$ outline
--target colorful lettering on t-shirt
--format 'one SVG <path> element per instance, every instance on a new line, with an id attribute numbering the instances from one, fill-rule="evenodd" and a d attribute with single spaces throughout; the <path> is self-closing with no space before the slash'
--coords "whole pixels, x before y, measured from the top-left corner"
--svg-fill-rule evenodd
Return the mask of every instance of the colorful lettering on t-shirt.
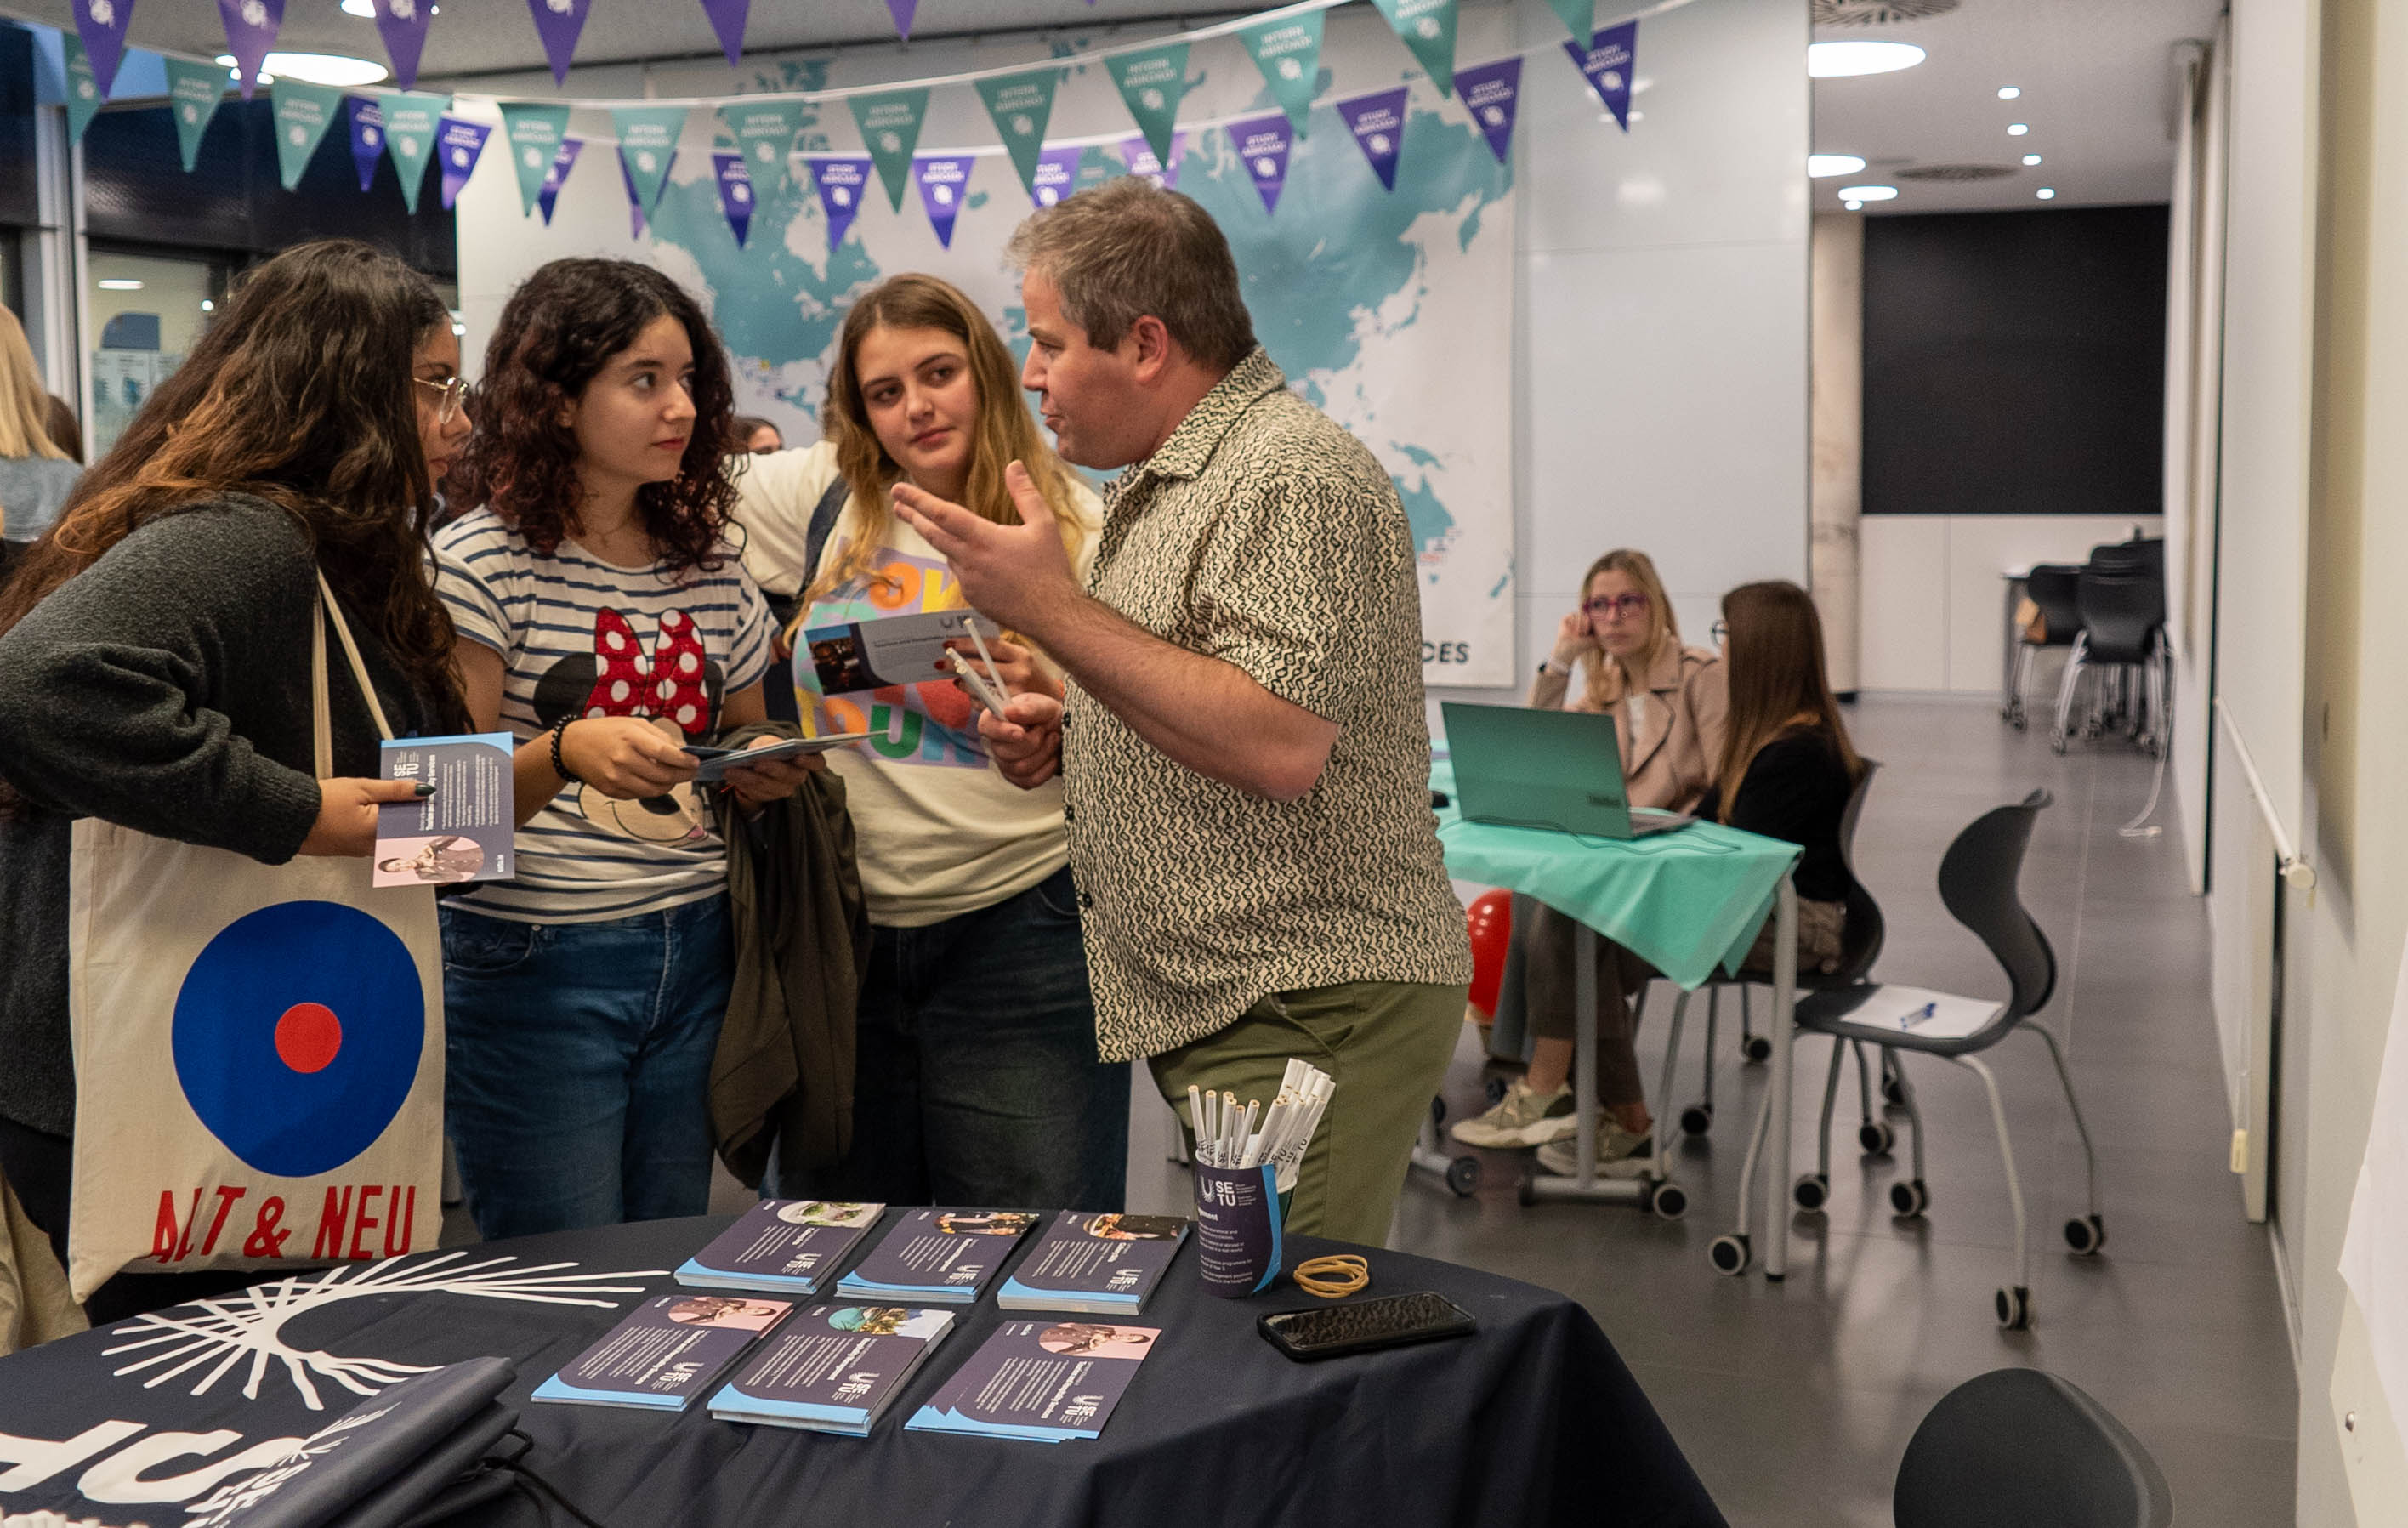
<path id="1" fill-rule="evenodd" d="M 798 652 L 793 669 L 798 706 L 810 708 L 819 735 L 865 732 L 871 735 L 853 748 L 866 756 L 890 764 L 921 766 L 984 768 L 988 759 L 977 732 L 975 705 L 950 680 L 938 680 L 832 697 L 819 694 L 815 670 L 807 652 Z M 917 557 L 890 547 L 881 550 L 868 575 L 814 603 L 803 625 L 807 628 L 960 607 L 964 603 L 957 579 L 941 559 Z M 831 556 L 841 559 L 841 546 Z"/>

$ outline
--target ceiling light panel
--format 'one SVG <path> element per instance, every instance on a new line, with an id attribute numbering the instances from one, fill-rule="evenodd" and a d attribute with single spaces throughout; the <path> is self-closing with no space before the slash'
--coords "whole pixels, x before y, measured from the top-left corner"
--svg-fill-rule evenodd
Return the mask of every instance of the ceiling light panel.
<path id="1" fill-rule="evenodd" d="M 1815 79 L 1840 78 L 1896 72 L 1923 64 L 1927 54 L 1922 48 L 1907 43 L 1868 40 L 1811 43 L 1808 51 L 1808 73 Z"/>

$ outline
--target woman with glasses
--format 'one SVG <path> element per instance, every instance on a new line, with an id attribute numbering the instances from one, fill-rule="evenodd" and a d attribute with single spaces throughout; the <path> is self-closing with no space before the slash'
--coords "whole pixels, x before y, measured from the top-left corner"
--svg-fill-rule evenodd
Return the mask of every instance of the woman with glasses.
<path id="1" fill-rule="evenodd" d="M 430 283 L 396 260 L 357 242 L 332 240 L 289 249 L 247 276 L 178 371 L 153 393 L 114 449 L 85 473 L 0 600 L 0 1170 L 64 1260 L 78 1095 L 109 1079 L 76 1075 L 68 1015 L 70 828 L 82 817 L 280 864 L 298 855 L 366 857 L 373 850 L 379 803 L 413 799 L 410 782 L 380 780 L 378 728 L 346 674 L 329 688 L 332 778 L 316 778 L 311 671 L 322 572 L 357 640 L 363 664 L 395 731 L 425 735 L 461 731 L 466 719 L 452 664 L 453 633 L 423 561 L 433 488 L 467 428 L 444 404 L 461 355 L 449 315 Z M 126 1273 L 103 1285 L 87 1306 L 96 1322 L 222 1292 L 257 1275 Z"/>
<path id="2" fill-rule="evenodd" d="M 1630 807 L 1690 811 L 1711 788 L 1725 748 L 1727 704 L 1724 671 L 1714 651 L 1682 645 L 1675 617 L 1651 559 L 1644 552 L 1622 548 L 1598 558 L 1584 578 L 1582 604 L 1562 619 L 1553 654 L 1540 667 L 1528 695 L 1531 707 L 1612 714 Z M 1574 1051 L 1575 923 L 1542 905 L 1514 934 L 1524 956 L 1526 1008 L 1534 1040 L 1530 1067 L 1493 1109 L 1453 1127 L 1456 1140 L 1498 1150 L 1562 1143 L 1577 1130 L 1570 1072 Z M 1598 1164 L 1636 1171 L 1649 1151 L 1652 1118 L 1642 1098 L 1635 1052 L 1635 1011 L 1627 997 L 1644 982 L 1621 971 L 1614 948 L 1600 939 L 1598 968 Z"/>

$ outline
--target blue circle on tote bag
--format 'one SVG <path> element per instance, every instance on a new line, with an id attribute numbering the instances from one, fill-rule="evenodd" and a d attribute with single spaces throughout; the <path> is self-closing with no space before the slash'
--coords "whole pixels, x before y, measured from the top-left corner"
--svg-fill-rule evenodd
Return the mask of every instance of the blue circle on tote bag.
<path id="1" fill-rule="evenodd" d="M 188 971 L 176 999 L 171 1046 L 179 1087 L 204 1126 L 245 1164 L 261 1173 L 301 1178 L 330 1172 L 353 1160 L 376 1141 L 400 1110 L 417 1076 L 425 1032 L 425 1000 L 416 963 L 403 941 L 385 924 L 354 907 L 321 901 L 298 901 L 264 907 L 232 922 L 208 942 Z"/>

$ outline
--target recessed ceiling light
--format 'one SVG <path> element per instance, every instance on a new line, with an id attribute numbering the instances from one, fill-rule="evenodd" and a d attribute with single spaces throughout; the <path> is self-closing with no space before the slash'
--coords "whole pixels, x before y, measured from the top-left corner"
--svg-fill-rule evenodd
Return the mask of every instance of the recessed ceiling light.
<path id="1" fill-rule="evenodd" d="M 200 310 L 206 313 L 214 311 L 215 306 L 213 300 L 205 298 L 200 301 Z"/>
<path id="2" fill-rule="evenodd" d="M 2019 98 L 2021 92 L 2019 87 L 2010 85 L 2000 87 L 1997 93 L 2000 99 L 2010 100 Z M 346 9 L 350 5 L 350 0 L 346 0 Z"/>
<path id="3" fill-rule="evenodd" d="M 140 279 L 125 278 L 101 278 L 96 283 L 99 289 L 108 291 L 140 291 L 144 289 L 144 284 Z"/>
<path id="4" fill-rule="evenodd" d="M 1896 198 L 1899 193 L 1896 187 L 1888 185 L 1858 185 L 1842 188 L 1838 194 L 1844 200 L 1856 202 L 1884 201 Z"/>
<path id="5" fill-rule="evenodd" d="M 307 82 L 334 87 L 364 85 L 382 81 L 390 76 L 387 67 L 368 60 L 348 56 L 301 52 L 270 51 L 262 63 L 261 82 L 270 82 L 273 76 L 282 76 Z M 214 62 L 232 70 L 237 62 L 230 55 L 219 55 Z"/>
<path id="6" fill-rule="evenodd" d="M 2054 188 L 2042 187 L 2038 190 L 2036 193 L 2037 198 L 2042 200 L 2050 200 L 2055 198 L 2057 193 Z"/>
<path id="7" fill-rule="evenodd" d="M 2037 153 L 2023 155 L 2022 163 L 2027 166 L 2037 166 L 2042 163 L 2042 156 Z"/>
<path id="8" fill-rule="evenodd" d="M 1879 41 L 1856 40 L 1811 43 L 1808 50 L 1808 72 L 1812 78 L 1834 78 L 1886 73 L 1912 67 L 1925 61 L 1925 50 L 1911 44 Z"/>
<path id="9" fill-rule="evenodd" d="M 2007 130 L 2008 136 L 2026 136 L 2029 130 L 2028 125 L 2021 122 L 2008 124 Z"/>
<path id="10" fill-rule="evenodd" d="M 340 9 L 347 15 L 366 19 L 374 19 L 374 10 L 372 0 L 341 0 Z"/>
<path id="11" fill-rule="evenodd" d="M 1857 200 L 1848 200 L 1843 204 L 1846 210 L 1853 211 L 1862 210 L 1863 203 Z"/>
<path id="12" fill-rule="evenodd" d="M 1856 173 L 1865 168 L 1866 160 L 1851 154 L 1810 154 L 1807 163 L 1807 172 L 1810 177 L 1818 179 Z"/>

